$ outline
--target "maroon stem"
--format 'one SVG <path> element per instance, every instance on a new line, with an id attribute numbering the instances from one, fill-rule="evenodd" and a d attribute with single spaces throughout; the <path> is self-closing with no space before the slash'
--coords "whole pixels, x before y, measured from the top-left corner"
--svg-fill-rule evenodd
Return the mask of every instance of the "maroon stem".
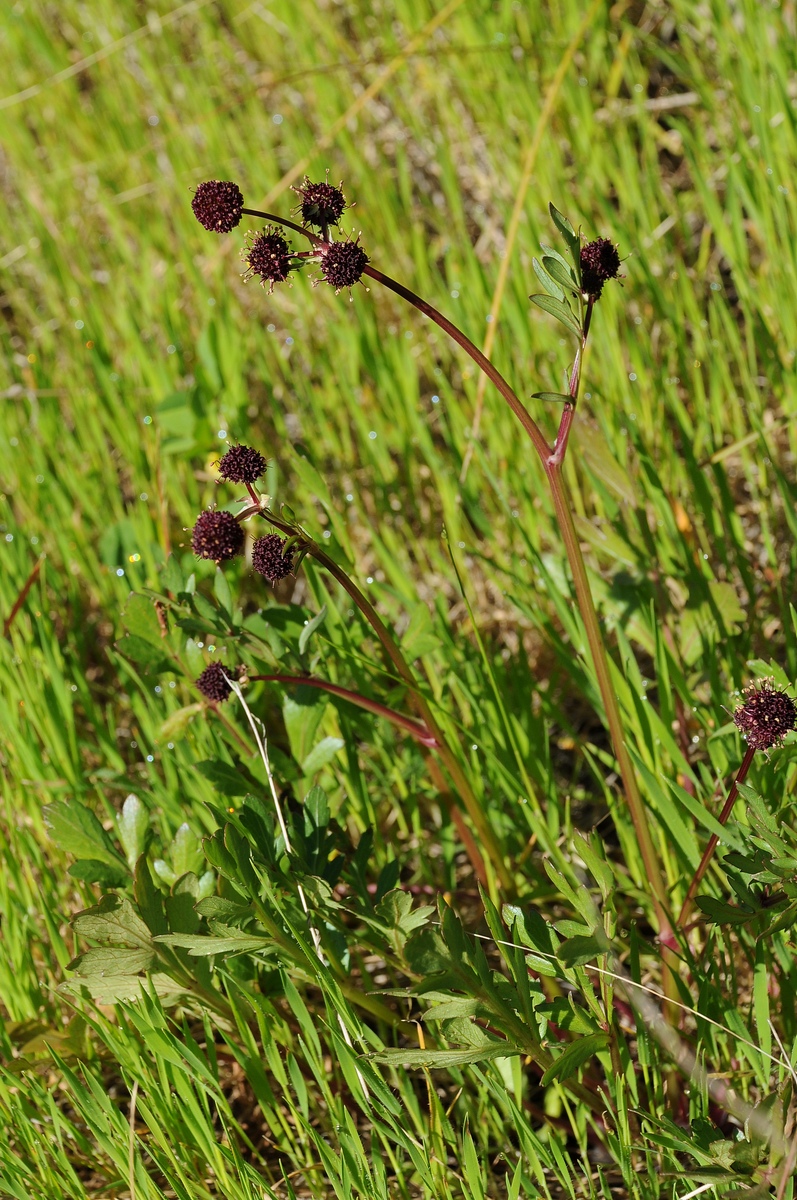
<path id="1" fill-rule="evenodd" d="M 423 745 L 431 749 L 438 749 L 438 742 L 425 725 L 360 694 L 325 680 L 312 677 L 277 674 L 261 674 L 249 676 L 250 682 L 259 681 L 275 682 L 289 685 L 314 687 L 328 692 L 377 715 L 385 718 L 409 733 Z"/>
<path id="2" fill-rule="evenodd" d="M 493 383 L 518 418 L 531 439 L 544 465 L 550 453 L 550 448 L 541 430 L 507 381 L 476 345 L 452 322 L 435 308 L 411 290 L 372 266 L 366 266 L 363 273 L 396 293 L 432 320 L 442 329 L 466 352 Z M 324 245 L 323 239 L 294 222 L 270 213 L 244 208 L 243 212 L 291 229 L 305 236 L 315 245 Z"/>
<path id="3" fill-rule="evenodd" d="M 2 636 L 10 639 L 10 632 L 13 624 L 40 572 L 45 557 L 43 553 L 37 561 L 21 589 L 9 614 L 3 623 Z"/>
<path id="4" fill-rule="evenodd" d="M 719 840 L 718 835 L 712 834 L 705 849 L 702 857 L 688 890 L 679 916 L 675 927 L 680 929 L 684 927 L 693 906 L 696 891 L 705 874 Z M 743 759 L 718 819 L 719 823 L 724 826 L 728 820 L 738 795 L 739 785 L 743 783 L 748 773 L 755 754 L 755 746 L 748 745 Z"/>
<path id="5" fill-rule="evenodd" d="M 313 244 L 320 245 L 324 244 L 324 239 L 320 238 L 310 230 L 284 217 L 269 213 L 247 208 L 243 208 L 242 213 L 260 218 L 272 223 L 289 228 L 302 235 L 308 238 Z"/>
<path id="6" fill-rule="evenodd" d="M 582 331 L 581 343 L 577 351 L 569 382 L 569 400 L 565 404 L 553 451 L 547 461 L 548 467 L 558 467 L 564 460 L 570 432 L 575 414 L 581 375 L 581 369 L 592 317 L 595 297 L 589 296 Z"/>
<path id="7" fill-rule="evenodd" d="M 541 430 L 509 384 L 491 362 L 465 334 L 445 316 L 412 291 L 375 268 L 366 265 L 364 273 L 396 293 L 432 320 L 442 329 L 470 356 L 480 369 L 494 384 L 522 424 L 544 464 L 551 450 Z"/>
<path id="8" fill-rule="evenodd" d="M 348 594 L 374 630 L 397 674 L 409 690 L 411 701 L 429 734 L 436 740 L 435 752 L 443 763 L 463 801 L 477 833 L 503 887 L 511 891 L 512 880 L 504 862 L 494 831 L 487 821 L 476 796 L 457 758 L 436 721 L 430 706 L 418 688 L 413 674 L 396 642 L 372 605 L 350 577 L 311 539 L 305 537 L 304 544 L 306 551 L 330 573 Z M 241 521 L 258 514 L 275 527 L 290 536 L 295 536 L 297 531 L 295 526 L 257 504 L 238 512 L 237 519 Z"/>

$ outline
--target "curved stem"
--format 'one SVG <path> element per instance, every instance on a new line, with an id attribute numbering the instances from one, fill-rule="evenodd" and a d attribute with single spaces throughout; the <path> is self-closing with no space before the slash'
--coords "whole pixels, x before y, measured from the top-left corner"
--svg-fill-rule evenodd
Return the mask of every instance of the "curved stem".
<path id="1" fill-rule="evenodd" d="M 565 407 L 555 447 L 551 450 L 542 432 L 510 385 L 490 361 L 466 335 L 446 317 L 411 290 L 372 266 L 366 266 L 364 273 L 404 299 L 433 321 L 459 345 L 494 384 L 517 417 L 530 439 L 543 465 L 550 488 L 558 523 L 573 575 L 578 605 L 582 616 L 630 813 L 650 883 L 660 934 L 667 943 L 671 938 L 671 924 L 667 911 L 666 888 L 631 761 L 625 743 L 618 703 L 611 681 L 608 657 L 599 626 L 584 562 L 569 505 L 561 468 L 575 411 L 583 353 L 589 331 L 594 301 L 589 300 L 582 330 L 581 344 L 572 370 L 569 389 L 571 400 Z M 329 569 L 346 589 L 370 621 L 402 677 L 408 679 L 409 670 L 401 657 L 401 668 L 379 629 L 382 624 L 369 604 L 378 627 L 354 593 L 367 603 L 345 574 L 321 550 L 313 549 L 312 554 Z M 321 240 L 297 224 L 271 214 L 243 210 L 293 229 L 317 245 Z M 419 695 L 419 713 L 435 735 L 439 732 L 424 700 Z"/>
<path id="2" fill-rule="evenodd" d="M 415 307 L 439 326 L 470 356 L 479 368 L 495 385 L 521 423 L 531 439 L 542 461 L 546 460 L 551 450 L 541 430 L 509 384 L 482 351 L 452 322 L 435 308 L 411 290 L 371 265 L 365 267 L 364 274 L 391 290 Z M 316 246 L 324 244 L 323 240 L 309 230 L 292 221 L 270 213 L 244 208 L 243 212 L 293 230 L 306 237 Z"/>
<path id="3" fill-rule="evenodd" d="M 445 316 L 412 291 L 375 268 L 366 265 L 364 273 L 396 293 L 432 320 L 452 338 L 473 360 L 479 368 L 494 384 L 520 421 L 535 447 L 542 462 L 546 461 L 551 450 L 541 430 L 512 388 L 493 364 L 464 333 Z"/>
<path id="4" fill-rule="evenodd" d="M 282 683 L 287 685 L 312 687 L 325 691 L 376 715 L 383 717 L 408 732 L 423 745 L 431 749 L 438 749 L 438 743 L 425 725 L 391 709 L 358 693 L 328 681 L 308 676 L 296 676 L 288 674 L 259 674 L 248 676 L 250 682 L 261 681 Z"/>
<path id="5" fill-rule="evenodd" d="M 421 721 L 436 744 L 434 751 L 443 763 L 464 804 L 484 849 L 504 889 L 512 891 L 512 878 L 505 865 L 501 848 L 457 757 L 436 720 L 430 706 L 418 688 L 415 678 L 398 645 L 371 603 L 345 571 L 320 547 L 305 535 L 304 544 L 307 553 L 329 572 L 346 592 L 372 627 L 402 682 L 407 686 L 411 701 Z M 296 534 L 296 527 L 270 511 L 254 504 L 237 515 L 240 521 L 254 515 L 260 515 L 276 528 L 290 536 Z"/>
<path id="6" fill-rule="evenodd" d="M 689 917 L 697 889 L 704 876 L 719 841 L 718 835 L 712 834 L 690 884 L 675 927 L 682 930 Z M 743 759 L 718 819 L 719 823 L 724 826 L 729 818 L 738 794 L 739 785 L 744 783 L 755 754 L 755 747 L 748 745 Z"/>

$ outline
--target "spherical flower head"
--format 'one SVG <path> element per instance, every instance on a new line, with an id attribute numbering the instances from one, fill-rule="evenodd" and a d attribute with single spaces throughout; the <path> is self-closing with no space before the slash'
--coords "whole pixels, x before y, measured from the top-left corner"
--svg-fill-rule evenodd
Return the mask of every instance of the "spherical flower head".
<path id="1" fill-rule="evenodd" d="M 240 223 L 244 204 L 244 198 L 238 186 L 234 182 L 213 180 L 202 183 L 197 188 L 192 201 L 192 209 L 197 219 L 204 228 L 212 232 L 223 233 L 229 232 Z"/>
<path id="2" fill-rule="evenodd" d="M 609 239 L 599 238 L 582 246 L 580 253 L 582 284 L 582 292 L 595 299 L 600 297 L 605 282 L 618 276 L 621 262 L 617 248 Z"/>
<path id="3" fill-rule="evenodd" d="M 295 189 L 301 197 L 300 210 L 303 224 L 310 225 L 323 229 L 330 225 L 337 225 L 347 205 L 341 186 L 337 187 L 330 185 L 328 181 L 313 183 L 306 176 L 302 188 Z"/>
<path id="4" fill-rule="evenodd" d="M 243 278 L 248 279 L 257 276 L 262 286 L 268 286 L 271 293 L 274 283 L 284 282 L 293 268 L 289 244 L 276 228 L 269 226 L 264 232 L 254 235 L 241 252 L 247 268 Z"/>
<path id="5" fill-rule="evenodd" d="M 326 243 L 321 249 L 320 268 L 325 281 L 335 288 L 337 293 L 344 288 L 350 288 L 360 280 L 369 261 L 369 257 L 355 239 Z"/>
<path id="6" fill-rule="evenodd" d="M 233 693 L 228 679 L 238 679 L 240 670 L 217 661 L 210 664 L 201 674 L 196 681 L 196 686 L 202 695 L 212 702 L 223 702 Z"/>
<path id="7" fill-rule="evenodd" d="M 219 462 L 219 472 L 222 478 L 232 483 L 253 484 L 265 473 L 267 467 L 267 461 L 260 452 L 253 448 L 241 445 L 234 445 L 229 448 Z"/>
<path id="8" fill-rule="evenodd" d="M 284 549 L 286 541 L 275 534 L 268 534 L 257 539 L 253 545 L 252 554 L 252 564 L 255 571 L 266 578 L 273 585 L 289 575 L 293 568 L 294 548 Z"/>
<path id="9" fill-rule="evenodd" d="M 734 723 L 742 732 L 749 746 L 755 749 L 767 750 L 781 743 L 785 737 L 797 724 L 797 704 L 786 692 L 776 689 L 766 680 L 758 685 L 752 684 L 745 692 L 745 698 L 733 715 Z"/>
<path id="10" fill-rule="evenodd" d="M 198 557 L 212 560 L 218 563 L 233 558 L 242 552 L 245 538 L 244 531 L 231 512 L 221 510 L 207 510 L 198 517 L 192 533 L 192 549 Z"/>

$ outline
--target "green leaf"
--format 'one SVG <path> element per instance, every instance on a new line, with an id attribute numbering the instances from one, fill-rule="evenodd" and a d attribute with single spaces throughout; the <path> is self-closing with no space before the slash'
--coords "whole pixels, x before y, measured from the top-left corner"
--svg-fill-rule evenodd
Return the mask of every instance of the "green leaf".
<path id="1" fill-rule="evenodd" d="M 131 871 L 134 871 L 136 862 L 144 850 L 146 837 L 149 826 L 149 812 L 136 795 L 131 793 L 125 800 L 121 812 L 117 814 L 117 833 Z"/>
<path id="2" fill-rule="evenodd" d="M 566 303 L 546 294 L 534 294 L 528 297 L 536 305 L 557 319 L 580 339 L 582 335 L 582 329 L 576 317 Z"/>
<path id="3" fill-rule="evenodd" d="M 88 979 L 93 976 L 116 975 L 134 975 L 149 970 L 155 959 L 154 947 L 118 948 L 104 946 L 88 950 L 77 959 L 72 967 L 80 977 Z"/>
<path id="4" fill-rule="evenodd" d="M 435 1051 L 421 1050 L 388 1050 L 364 1056 L 372 1062 L 395 1066 L 424 1067 L 431 1069 L 444 1069 L 506 1057 L 517 1056 L 526 1052 L 520 1047 L 510 1042 L 503 1041 L 480 1047 L 464 1050 Z"/>
<path id="5" fill-rule="evenodd" d="M 214 594 L 220 606 L 224 609 L 227 614 L 231 616 L 233 609 L 232 597 L 229 583 L 223 570 L 217 566 L 214 582 Z"/>
<path id="6" fill-rule="evenodd" d="M 531 398 L 540 399 L 546 402 L 566 403 L 570 401 L 571 397 L 567 394 L 550 392 L 539 392 L 532 394 Z"/>
<path id="7" fill-rule="evenodd" d="M 108 895 L 103 897 L 98 905 L 78 913 L 73 920 L 72 925 L 79 936 L 106 943 L 145 948 L 150 946 L 152 941 L 149 929 L 137 914 L 131 902 L 125 898 L 115 895 Z"/>
<path id="8" fill-rule="evenodd" d="M 328 702 L 325 696 L 315 689 L 300 686 L 295 689 L 292 695 L 286 694 L 283 700 L 283 715 L 292 753 L 296 761 L 301 764 L 307 759 L 313 748 L 317 731 L 322 719 Z"/>
<path id="9" fill-rule="evenodd" d="M 542 264 L 544 268 L 554 281 L 562 287 L 572 293 L 578 293 L 579 286 L 570 268 L 563 265 L 559 259 L 549 255 L 543 255 Z"/>
<path id="10" fill-rule="evenodd" d="M 166 718 L 159 727 L 157 737 L 157 742 L 165 742 L 177 740 L 185 733 L 190 722 L 196 714 L 202 711 L 203 706 L 200 702 L 177 709 Z"/>
<path id="11" fill-rule="evenodd" d="M 158 645 L 162 640 L 162 631 L 153 602 L 147 597 L 139 593 L 131 593 L 121 614 L 123 623 L 129 634 L 134 635 L 144 641 Z"/>
<path id="12" fill-rule="evenodd" d="M 413 899 L 408 893 L 396 888 L 382 897 L 375 909 L 376 916 L 381 926 L 388 934 L 389 940 L 398 953 L 401 953 L 408 938 L 414 931 L 426 925 L 434 911 L 433 906 L 423 905 L 413 910 Z"/>
<path id="13" fill-rule="evenodd" d="M 321 787 L 313 786 L 305 797 L 303 805 L 305 814 L 313 830 L 325 830 L 329 824 L 330 816 L 329 804 L 325 793 Z"/>
<path id="14" fill-rule="evenodd" d="M 171 554 L 166 563 L 161 569 L 160 578 L 161 584 L 164 589 L 176 596 L 185 589 L 183 573 L 176 555 Z"/>
<path id="15" fill-rule="evenodd" d="M 95 859 L 79 859 L 69 867 L 68 874 L 73 878 L 79 879 L 87 883 L 98 884 L 107 889 L 122 887 L 128 880 L 128 876 L 118 863 L 114 865 Z"/>
<path id="16" fill-rule="evenodd" d="M 544 1087 L 555 1080 L 564 1081 L 570 1078 L 600 1050 L 607 1046 L 609 1039 L 607 1034 L 601 1032 L 590 1034 L 571 1043 L 545 1072 L 542 1077 L 542 1083 Z"/>
<path id="17" fill-rule="evenodd" d="M 601 930 L 596 930 L 591 936 L 577 935 L 569 938 L 562 943 L 557 952 L 558 959 L 567 966 L 572 967 L 593 961 L 610 950 L 610 943 Z"/>
<path id="18" fill-rule="evenodd" d="M 298 649 L 300 655 L 304 654 L 308 643 L 312 635 L 325 621 L 327 614 L 327 606 L 323 605 L 319 612 L 304 626 L 300 635 L 298 643 Z"/>
<path id="19" fill-rule="evenodd" d="M 251 790 L 251 786 L 243 774 L 222 760 L 204 760 L 194 764 L 195 768 L 206 778 L 221 795 L 232 797 L 245 795 Z"/>
<path id="20" fill-rule="evenodd" d="M 200 916 L 221 921 L 228 925 L 236 921 L 240 921 L 250 917 L 252 912 L 249 906 L 239 904 L 220 896 L 213 895 L 200 900 L 196 907 L 196 911 Z"/>
<path id="21" fill-rule="evenodd" d="M 582 1034 L 591 1034 L 595 1032 L 595 1020 L 584 1010 L 576 1006 L 573 995 L 567 998 L 559 997 L 548 1003 L 541 1005 L 537 1011 L 546 1016 L 551 1023 L 570 1032 Z"/>
<path id="22" fill-rule="evenodd" d="M 250 953 L 270 947 L 273 943 L 272 939 L 260 936 L 255 936 L 241 933 L 233 936 L 219 937 L 176 933 L 160 935 L 153 940 L 185 949 L 191 957 L 205 957 L 217 954 L 233 954 Z"/>
<path id="23" fill-rule="evenodd" d="M 401 646 L 408 660 L 412 661 L 440 648 L 441 642 L 434 630 L 430 613 L 426 603 L 419 603 L 413 610 L 409 624 L 401 640 Z"/>
<path id="24" fill-rule="evenodd" d="M 198 872 L 204 861 L 199 840 L 187 823 L 183 823 L 177 830 L 169 849 L 169 856 L 173 870 L 178 878 L 190 872 Z"/>
<path id="25" fill-rule="evenodd" d="M 136 635 L 128 635 L 118 640 L 115 644 L 115 648 L 124 656 L 143 668 L 143 674 L 160 674 L 164 672 L 174 670 L 174 662 L 166 656 L 162 648 Z"/>
<path id="26" fill-rule="evenodd" d="M 464 997 L 454 999 L 435 1005 L 426 1011 L 422 1016 L 423 1022 L 475 1017 L 483 1008 L 476 999 Z"/>
<path id="27" fill-rule="evenodd" d="M 706 915 L 710 921 L 720 924 L 744 924 L 750 922 L 756 914 L 750 910 L 730 905 L 708 896 L 698 896 L 695 903 Z"/>
<path id="28" fill-rule="evenodd" d="M 549 202 L 549 213 L 555 225 L 562 235 L 569 241 L 577 237 L 574 229 L 569 219 L 565 216 L 554 206 L 552 202 Z"/>
<path id="29" fill-rule="evenodd" d="M 615 875 L 611 866 L 601 855 L 598 848 L 601 844 L 596 838 L 592 839 L 587 834 L 577 834 L 576 846 L 588 869 L 598 885 L 605 902 L 612 893 L 616 885 Z"/>
<path id="30" fill-rule="evenodd" d="M 56 801 L 46 806 L 43 811 L 45 821 L 58 848 L 80 859 L 95 859 L 117 867 L 122 862 L 114 847 L 110 838 L 93 812 L 74 799 L 66 801 Z"/>
<path id="31" fill-rule="evenodd" d="M 301 764 L 302 773 L 306 776 L 311 776 L 332 759 L 345 744 L 342 739 L 330 736 L 324 738 L 315 746 L 307 757 Z"/>
<path id="32" fill-rule="evenodd" d="M 553 204 L 549 204 L 549 213 L 557 229 L 564 239 L 575 266 L 580 286 L 580 261 L 581 239 L 579 233 L 574 230 L 571 223 Z"/>
<path id="33" fill-rule="evenodd" d="M 201 592 L 196 592 L 193 597 L 192 602 L 195 610 L 199 617 L 208 622 L 212 629 L 217 630 L 221 630 L 223 623 L 219 611 Z"/>
<path id="34" fill-rule="evenodd" d="M 146 993 L 154 990 L 163 1004 L 175 1003 L 185 992 L 185 988 L 164 973 L 160 972 L 144 977 L 138 975 L 112 974 L 93 975 L 85 979 L 77 975 L 75 980 L 61 985 L 62 990 L 80 993 L 81 986 L 87 988 L 95 1001 L 102 1005 L 112 1005 L 117 1003 L 141 1000 Z"/>
<path id="35" fill-rule="evenodd" d="M 563 302 L 565 294 L 561 287 L 553 280 L 535 256 L 532 260 L 533 268 L 541 284 L 547 293 L 559 300 Z"/>
<path id="36" fill-rule="evenodd" d="M 767 939 L 775 933 L 793 926 L 797 921 L 797 901 L 793 901 L 780 915 L 780 916 L 759 935 L 759 939 Z"/>

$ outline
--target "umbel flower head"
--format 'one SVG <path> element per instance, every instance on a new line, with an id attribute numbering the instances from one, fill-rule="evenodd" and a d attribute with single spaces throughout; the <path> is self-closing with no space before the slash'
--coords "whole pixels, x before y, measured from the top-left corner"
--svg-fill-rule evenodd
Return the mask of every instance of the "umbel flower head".
<path id="1" fill-rule="evenodd" d="M 621 262 L 617 248 L 609 239 L 599 238 L 581 247 L 580 257 L 582 284 L 582 291 L 594 299 L 600 298 L 605 282 L 618 276 Z"/>
<path id="2" fill-rule="evenodd" d="M 199 515 L 192 532 L 192 549 L 198 557 L 212 560 L 218 563 L 232 558 L 241 553 L 245 538 L 244 531 L 232 513 L 224 510 L 207 510 Z"/>
<path id="3" fill-rule="evenodd" d="M 254 484 L 265 472 L 267 468 L 267 461 L 260 452 L 253 448 L 241 445 L 234 445 L 229 448 L 219 462 L 219 472 L 222 478 L 232 483 Z"/>
<path id="4" fill-rule="evenodd" d="M 325 281 L 335 288 L 337 293 L 344 288 L 350 288 L 360 280 L 369 261 L 369 257 L 356 240 L 346 240 L 327 243 L 319 248 L 321 253 L 320 268 Z"/>
<path id="5" fill-rule="evenodd" d="M 341 185 L 337 187 L 330 185 L 328 181 L 313 183 L 306 176 L 302 187 L 294 189 L 301 198 L 300 209 L 303 224 L 310 225 L 323 229 L 330 225 L 337 225 L 347 205 Z"/>
<path id="6" fill-rule="evenodd" d="M 240 223 L 244 204 L 244 198 L 238 186 L 234 182 L 213 180 L 201 183 L 197 188 L 192 201 L 192 209 L 199 222 L 209 231 L 221 233 L 229 232 Z"/>
<path id="7" fill-rule="evenodd" d="M 196 685 L 201 694 L 213 702 L 224 702 L 232 693 L 232 689 L 228 680 L 233 679 L 237 680 L 240 673 L 239 668 L 226 665 L 217 661 L 210 664 L 201 674 L 196 681 Z"/>
<path id="8" fill-rule="evenodd" d="M 257 539 L 254 543 L 252 550 L 252 565 L 255 571 L 266 578 L 273 585 L 289 575 L 293 569 L 294 547 L 285 550 L 286 540 L 281 538 L 276 534 L 268 534 Z"/>
<path id="9" fill-rule="evenodd" d="M 247 279 L 257 276 L 263 288 L 268 285 L 271 293 L 274 283 L 284 282 L 293 268 L 289 244 L 274 226 L 267 226 L 265 232 L 249 235 L 251 239 L 241 251 L 241 255 L 247 267 L 243 277 Z"/>
<path id="10" fill-rule="evenodd" d="M 784 691 L 775 689 L 769 681 L 764 681 L 757 685 L 752 683 L 745 691 L 743 701 L 733 714 L 733 721 L 743 734 L 749 746 L 755 749 L 767 750 L 781 743 L 785 737 L 797 724 L 797 703 Z"/>

